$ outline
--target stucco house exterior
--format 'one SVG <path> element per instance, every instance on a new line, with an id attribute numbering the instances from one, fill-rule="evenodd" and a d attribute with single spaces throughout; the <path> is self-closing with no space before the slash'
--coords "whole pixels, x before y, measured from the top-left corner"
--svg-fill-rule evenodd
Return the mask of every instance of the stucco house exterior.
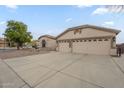
<path id="1" fill-rule="evenodd" d="M 116 55 L 116 35 L 121 31 L 119 30 L 108 28 L 102 27 L 91 25 L 80 25 L 82 26 L 78 26 L 70 28 L 69 28 L 65 31 L 56 37 L 57 43 L 57 51 L 61 52 L 78 53 L 88 54 L 105 55 Z"/>
<path id="2" fill-rule="evenodd" d="M 39 43 L 38 41 L 39 44 L 38 45 L 43 48 L 47 48 L 56 49 L 56 38 L 54 36 L 48 35 L 42 35 L 44 36 L 40 36 L 38 39 Z"/>

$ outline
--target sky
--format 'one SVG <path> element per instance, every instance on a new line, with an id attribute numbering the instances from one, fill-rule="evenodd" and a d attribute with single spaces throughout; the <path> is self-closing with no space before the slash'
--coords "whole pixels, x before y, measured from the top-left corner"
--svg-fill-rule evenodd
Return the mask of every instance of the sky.
<path id="1" fill-rule="evenodd" d="M 81 25 L 88 24 L 100 26 L 113 28 L 121 30 L 121 31 L 117 36 L 117 43 L 123 43 L 124 41 L 124 12 L 118 12 L 108 8 L 106 6 L 92 5 L 47 5 L 25 5 L 27 6 L 19 5 L 1 5 L 0 8 L 0 37 L 3 37 L 2 33 L 3 34 L 6 28 L 7 21 L 12 20 L 20 21 L 28 25 L 28 31 L 32 33 L 33 37 L 33 39 L 36 39 L 42 35 L 47 34 L 51 35 L 56 36 L 63 32 L 64 31 L 68 28 Z"/>

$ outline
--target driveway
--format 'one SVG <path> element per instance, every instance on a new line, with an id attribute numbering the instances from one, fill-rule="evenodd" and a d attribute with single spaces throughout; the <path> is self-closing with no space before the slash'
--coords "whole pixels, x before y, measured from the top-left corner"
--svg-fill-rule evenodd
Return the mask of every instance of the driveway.
<path id="1" fill-rule="evenodd" d="M 51 53 L 29 56 L 25 57 L 15 58 L 3 60 L 4 61 L 0 63 L 1 64 L 5 65 L 3 66 L 0 65 L 0 87 L 33 87 L 44 88 L 42 87 L 49 88 L 53 88 L 51 87 L 60 88 L 74 88 L 78 87 L 79 88 L 88 87 L 93 88 L 98 87 L 124 87 L 124 69 L 122 69 L 124 65 L 121 60 L 123 60 L 124 56 L 120 58 L 113 58 L 109 56 L 88 55 L 80 54 L 61 53 L 57 52 L 49 52 Z M 119 59 L 121 61 L 118 63 Z"/>

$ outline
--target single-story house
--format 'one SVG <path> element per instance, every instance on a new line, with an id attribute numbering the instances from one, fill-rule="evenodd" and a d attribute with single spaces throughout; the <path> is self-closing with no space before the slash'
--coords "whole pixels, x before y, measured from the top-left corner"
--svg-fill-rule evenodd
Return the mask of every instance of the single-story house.
<path id="1" fill-rule="evenodd" d="M 38 45 L 43 48 L 48 48 L 55 49 L 56 47 L 56 37 L 49 35 L 42 35 L 44 36 L 40 36 L 38 39 L 39 43 Z"/>
<path id="2" fill-rule="evenodd" d="M 91 25 L 80 25 L 82 26 L 78 26 L 70 28 L 69 28 L 56 37 L 57 43 L 57 51 L 62 52 L 78 53 L 89 54 L 106 55 L 116 55 L 116 35 L 121 31 L 119 30 L 108 28 L 102 27 Z"/>
<path id="3" fill-rule="evenodd" d="M 48 35 L 44 35 L 38 38 L 40 47 L 47 47 L 51 48 L 53 47 L 57 49 L 55 50 L 61 52 L 76 53 L 90 54 L 105 55 L 116 55 L 116 49 L 117 51 L 116 44 L 116 34 L 117 36 L 120 31 L 115 29 L 103 27 L 91 25 L 86 24 L 88 25 L 83 25 L 70 28 L 69 28 L 56 37 L 55 37 Z"/>

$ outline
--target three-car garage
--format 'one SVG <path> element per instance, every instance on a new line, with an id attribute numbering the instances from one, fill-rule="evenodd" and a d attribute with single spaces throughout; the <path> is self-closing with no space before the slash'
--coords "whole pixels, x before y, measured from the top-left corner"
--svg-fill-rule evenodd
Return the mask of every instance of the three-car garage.
<path id="1" fill-rule="evenodd" d="M 116 53 L 116 36 L 119 32 L 119 31 L 114 29 L 104 28 L 96 26 L 86 25 L 84 25 L 82 26 L 70 28 L 68 29 L 57 37 L 57 51 L 61 52 L 76 53 L 90 54 L 105 55 L 115 55 Z"/>

